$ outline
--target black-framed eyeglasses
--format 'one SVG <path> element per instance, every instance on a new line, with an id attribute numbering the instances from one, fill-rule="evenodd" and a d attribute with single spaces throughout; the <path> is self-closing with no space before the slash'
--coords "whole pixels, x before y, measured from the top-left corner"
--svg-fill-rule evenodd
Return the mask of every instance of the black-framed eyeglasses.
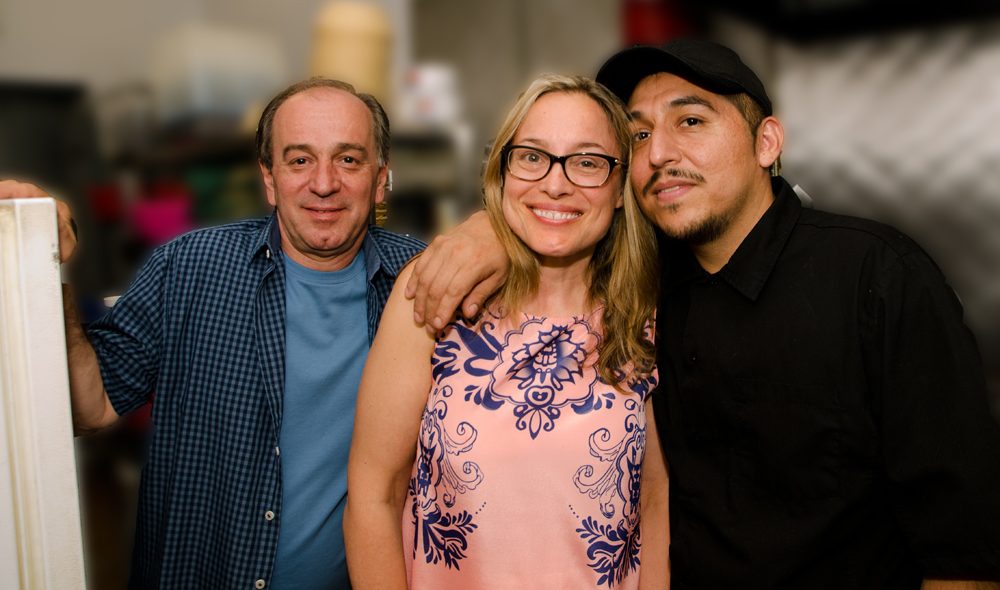
<path id="1" fill-rule="evenodd" d="M 536 147 L 516 145 L 509 145 L 504 148 L 503 160 L 506 164 L 506 170 L 513 176 L 524 181 L 535 181 L 543 179 L 550 171 L 553 164 L 557 163 L 562 166 L 564 174 L 571 183 L 582 188 L 594 188 L 602 186 L 607 182 L 616 166 L 626 167 L 619 159 L 604 154 L 583 152 L 557 156 Z"/>

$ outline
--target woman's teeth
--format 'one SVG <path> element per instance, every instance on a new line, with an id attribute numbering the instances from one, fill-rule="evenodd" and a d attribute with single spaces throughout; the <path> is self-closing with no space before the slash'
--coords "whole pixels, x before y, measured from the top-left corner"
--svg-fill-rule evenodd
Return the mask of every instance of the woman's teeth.
<path id="1" fill-rule="evenodd" d="M 582 214 L 578 212 L 568 212 L 539 209 L 532 209 L 533 213 L 538 216 L 546 219 L 555 220 L 566 220 L 576 218 Z"/>

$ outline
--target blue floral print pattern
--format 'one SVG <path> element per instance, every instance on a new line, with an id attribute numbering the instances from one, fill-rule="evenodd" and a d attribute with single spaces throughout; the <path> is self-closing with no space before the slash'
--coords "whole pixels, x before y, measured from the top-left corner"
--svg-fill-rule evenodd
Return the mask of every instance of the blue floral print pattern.
<path id="1" fill-rule="evenodd" d="M 471 355 L 464 363 L 461 370 L 478 379 L 466 386 L 465 399 L 490 410 L 498 410 L 508 405 L 516 418 L 515 425 L 518 430 L 527 431 L 533 440 L 543 432 L 551 432 L 565 409 L 570 407 L 577 415 L 611 407 L 618 398 L 613 388 L 608 387 L 596 394 L 596 386 L 603 383 L 592 363 L 588 363 L 601 339 L 586 317 L 574 317 L 563 323 L 550 323 L 539 317 L 528 316 L 520 326 L 505 333 L 502 342 L 492 335 L 496 325 L 496 317 L 485 320 L 477 331 L 460 324 L 453 325 L 463 345 Z M 438 342 L 432 362 L 435 381 L 458 373 L 456 350 L 460 345 L 453 340 Z"/>
<path id="2" fill-rule="evenodd" d="M 601 337 L 600 314 L 556 320 L 526 315 L 512 325 L 504 316 L 489 313 L 475 326 L 456 321 L 437 342 L 431 362 L 432 388 L 421 419 L 415 463 L 409 483 L 408 537 L 413 543 L 413 574 L 432 587 L 435 580 L 459 580 L 458 575 L 480 576 L 484 562 L 492 565 L 493 546 L 500 552 L 512 533 L 552 523 L 556 545 L 566 542 L 566 558 L 574 563 L 589 587 L 634 587 L 639 569 L 641 466 L 645 448 L 646 420 L 643 404 L 657 381 L 655 373 L 642 378 L 628 378 L 630 366 L 615 372 L 625 391 L 618 390 L 599 377 L 595 364 Z M 543 476 L 537 483 L 560 492 L 535 494 L 535 484 L 517 482 L 511 461 L 529 460 L 534 452 L 544 453 L 547 461 L 562 460 L 564 450 L 568 452 L 549 480 Z M 510 521 L 507 503 L 532 504 L 540 501 L 535 516 L 526 522 Z M 504 501 L 506 510 L 495 511 L 493 498 Z M 570 513 L 563 517 L 555 516 L 568 502 Z M 502 489 L 521 491 L 494 497 Z M 494 484 L 484 484 L 494 468 Z"/>
<path id="3" fill-rule="evenodd" d="M 627 573 L 639 569 L 640 534 L 639 519 L 640 514 L 641 468 L 645 450 L 645 427 L 640 424 L 637 413 L 629 413 L 625 420 L 625 435 L 615 443 L 608 445 L 612 438 L 609 429 L 601 428 L 592 433 L 588 441 L 590 454 L 598 460 L 603 469 L 600 473 L 590 464 L 583 465 L 576 472 L 573 481 L 580 493 L 598 501 L 602 515 L 616 525 L 599 524 L 590 516 L 583 518 L 577 531 L 588 544 L 589 566 L 600 575 L 598 585 L 606 584 L 610 588 L 623 579 Z M 637 410 L 638 402 L 632 398 L 625 401 L 628 410 Z"/>
<path id="4" fill-rule="evenodd" d="M 456 495 L 476 488 L 484 479 L 478 464 L 465 460 L 459 473 L 451 458 L 467 452 L 473 447 L 479 432 L 468 422 L 458 423 L 454 437 L 440 424 L 448 413 L 447 399 L 451 394 L 451 386 L 441 387 L 441 398 L 423 412 L 418 439 L 416 463 L 407 490 L 413 498 L 411 513 L 414 526 L 414 554 L 420 546 L 428 563 L 444 562 L 447 567 L 459 569 L 459 561 L 465 557 L 469 537 L 476 528 L 472 515 L 465 510 L 453 515 L 446 510 L 455 506 Z"/>

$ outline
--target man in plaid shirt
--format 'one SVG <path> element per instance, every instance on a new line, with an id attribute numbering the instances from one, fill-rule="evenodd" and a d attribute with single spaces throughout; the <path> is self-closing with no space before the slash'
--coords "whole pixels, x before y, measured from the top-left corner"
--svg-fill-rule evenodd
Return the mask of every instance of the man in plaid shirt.
<path id="1" fill-rule="evenodd" d="M 146 402 L 155 390 L 152 439 L 143 473 L 130 586 L 136 588 L 339 588 L 348 586 L 341 527 L 346 493 L 346 470 L 356 391 L 369 345 L 398 270 L 424 246 L 419 241 L 367 225 L 373 205 L 383 200 L 388 178 L 389 124 L 377 100 L 335 80 L 313 79 L 293 85 L 274 98 L 262 114 L 257 133 L 257 153 L 268 201 L 276 209 L 270 217 L 191 232 L 157 249 L 113 308 L 84 332 L 70 297 L 66 297 L 66 324 L 74 424 L 79 433 L 101 430 Z M 65 261 L 77 245 L 68 206 L 59 202 L 60 251 Z M 45 196 L 41 188 L 5 180 L 0 183 L 0 198 Z"/>

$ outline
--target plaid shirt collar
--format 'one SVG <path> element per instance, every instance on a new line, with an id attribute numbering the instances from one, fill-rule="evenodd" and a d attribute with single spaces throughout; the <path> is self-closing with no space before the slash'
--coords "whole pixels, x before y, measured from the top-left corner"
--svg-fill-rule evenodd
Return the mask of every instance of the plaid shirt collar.
<path id="1" fill-rule="evenodd" d="M 251 261 L 261 256 L 270 258 L 276 253 L 282 253 L 280 229 L 276 210 L 268 218 L 266 223 L 259 232 L 254 245 L 250 250 L 249 255 Z M 371 232 L 366 230 L 362 247 L 367 274 L 366 279 L 370 284 L 378 271 L 384 271 L 388 277 L 394 279 L 397 275 L 391 265 L 382 264 L 387 259 L 379 244 L 371 236 Z"/>

